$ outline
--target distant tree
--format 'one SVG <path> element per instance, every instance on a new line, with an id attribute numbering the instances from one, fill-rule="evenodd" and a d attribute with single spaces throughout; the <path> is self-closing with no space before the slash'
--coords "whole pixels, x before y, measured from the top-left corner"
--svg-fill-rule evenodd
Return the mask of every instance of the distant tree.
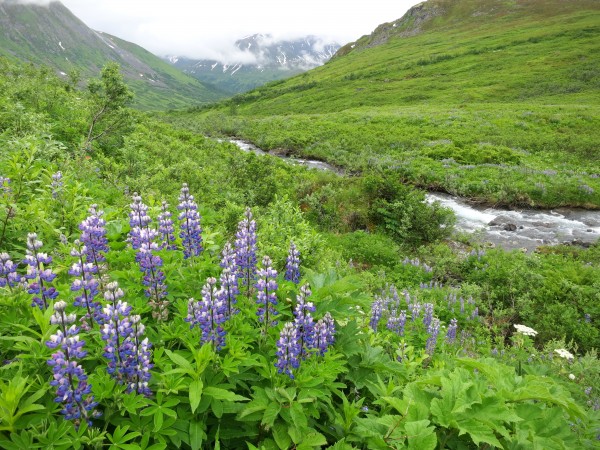
<path id="1" fill-rule="evenodd" d="M 123 77 L 120 71 L 120 66 L 116 63 L 109 63 L 102 68 L 100 79 L 91 79 L 88 84 L 88 90 L 90 94 L 90 106 L 89 129 L 84 145 L 84 149 L 89 149 L 92 143 L 100 138 L 117 131 L 128 125 L 131 117 L 131 113 L 126 106 L 130 103 L 133 98 L 133 94 L 123 80 Z"/>

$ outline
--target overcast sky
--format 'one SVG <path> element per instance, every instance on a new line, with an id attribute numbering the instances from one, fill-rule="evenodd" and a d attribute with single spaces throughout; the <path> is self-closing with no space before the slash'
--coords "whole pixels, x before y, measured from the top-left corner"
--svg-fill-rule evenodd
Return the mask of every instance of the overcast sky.
<path id="1" fill-rule="evenodd" d="M 312 34 L 335 40 L 341 44 L 345 44 L 373 31 L 377 25 L 399 19 L 418 0 L 370 0 L 364 1 L 338 0 L 281 0 L 277 1 L 255 0 L 62 0 L 63 4 L 91 28 L 109 33 L 138 44 L 158 55 L 177 55 L 212 58 L 229 53 L 235 40 L 254 33 L 272 34 L 276 37 L 296 37 Z M 48 0 L 20 0 L 25 2 L 48 3 Z"/>

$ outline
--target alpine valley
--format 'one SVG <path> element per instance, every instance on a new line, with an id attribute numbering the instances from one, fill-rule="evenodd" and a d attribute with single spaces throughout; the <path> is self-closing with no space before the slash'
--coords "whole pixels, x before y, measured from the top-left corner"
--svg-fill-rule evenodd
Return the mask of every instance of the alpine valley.
<path id="1" fill-rule="evenodd" d="M 0 0 L 0 113 L 0 448 L 74 450 L 326 449 L 339 450 L 595 449 L 600 436 L 600 2 L 596 0 L 427 0 L 339 48 L 311 37 L 288 43 L 258 34 L 238 41 L 239 61 L 194 61 L 172 56 L 176 67 L 133 44 L 88 28 L 57 1 L 43 7 L 22 1 Z M 340 21 L 351 5 L 340 1 Z M 145 2 L 150 9 L 164 2 Z"/>

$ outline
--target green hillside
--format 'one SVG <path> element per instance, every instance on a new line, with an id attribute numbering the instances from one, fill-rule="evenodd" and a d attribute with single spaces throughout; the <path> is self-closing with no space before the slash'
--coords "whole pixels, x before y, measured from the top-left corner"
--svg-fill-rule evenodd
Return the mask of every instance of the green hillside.
<path id="1" fill-rule="evenodd" d="M 329 64 L 285 81 L 272 83 L 213 108 L 177 117 L 189 127 L 246 138 L 267 149 L 283 148 L 297 154 L 326 160 L 352 170 L 393 167 L 404 180 L 429 189 L 441 190 L 493 203 L 541 206 L 574 205 L 600 207 L 600 65 L 600 3 L 592 1 L 429 1 L 410 10 L 404 18 L 380 27 L 374 33 L 342 48 Z"/>
<path id="2" fill-rule="evenodd" d="M 225 94 L 184 74 L 137 45 L 122 40 L 107 34 L 91 30 L 59 2 L 53 2 L 46 6 L 40 6 L 33 4 L 20 4 L 13 2 L 1 2 L 0 7 L 0 55 L 52 67 L 62 76 L 66 77 L 75 70 L 79 71 L 82 80 L 98 76 L 102 67 L 110 62 L 116 62 L 120 65 L 128 83 L 136 94 L 135 106 L 142 109 L 165 109 L 183 107 L 211 102 L 225 97 Z"/>

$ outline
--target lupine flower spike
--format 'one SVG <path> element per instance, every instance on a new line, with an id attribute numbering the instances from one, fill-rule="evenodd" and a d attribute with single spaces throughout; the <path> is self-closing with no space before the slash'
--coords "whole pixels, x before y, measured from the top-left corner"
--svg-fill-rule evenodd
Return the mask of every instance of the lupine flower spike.
<path id="1" fill-rule="evenodd" d="M 300 347 L 301 356 L 304 357 L 308 354 L 308 350 L 314 348 L 314 340 L 315 324 L 311 313 L 315 312 L 315 307 L 312 302 L 307 301 L 307 298 L 312 294 L 309 285 L 305 284 L 300 289 L 300 291 L 297 297 L 297 303 L 294 312 L 295 319 L 294 324 L 296 328 Z"/>
<path id="2" fill-rule="evenodd" d="M 257 313 L 260 322 L 264 324 L 264 334 L 267 334 L 267 331 L 270 326 L 274 326 L 278 323 L 274 318 L 278 313 L 274 306 L 277 304 L 277 296 L 276 291 L 278 286 L 276 281 L 277 271 L 271 267 L 272 263 L 268 256 L 264 256 L 262 262 L 263 268 L 257 272 L 258 280 L 255 286 L 257 290 L 257 298 L 256 302 L 259 306 Z"/>
<path id="3" fill-rule="evenodd" d="M 191 298 L 188 302 L 188 317 L 184 320 L 190 323 L 190 327 L 199 326 L 202 332 L 201 341 L 203 343 L 211 342 L 217 352 L 225 345 L 225 331 L 222 325 L 226 319 L 227 306 L 223 300 L 216 287 L 216 279 L 210 276 L 202 290 L 202 301 L 196 301 Z"/>
<path id="4" fill-rule="evenodd" d="M 73 323 L 76 319 L 74 314 L 67 315 L 65 311 L 67 304 L 63 301 L 57 301 L 54 306 L 54 313 L 51 318 L 51 323 L 59 326 L 57 332 L 50 336 L 50 340 L 45 343 L 50 349 L 58 349 L 47 362 L 53 369 L 53 379 L 49 384 L 57 388 L 55 402 L 64 404 L 61 412 L 67 420 L 73 420 L 74 424 L 78 428 L 82 420 L 91 425 L 91 419 L 100 416 L 100 412 L 93 410 L 97 405 L 91 392 L 91 386 L 87 382 L 87 375 L 77 361 L 85 356 L 87 352 L 82 349 L 85 343 L 78 335 L 79 329 Z"/>
<path id="5" fill-rule="evenodd" d="M 26 255 L 24 262 L 29 266 L 25 278 L 32 281 L 28 287 L 28 293 L 34 295 L 31 306 L 37 306 L 41 309 L 47 308 L 49 300 L 55 299 L 58 295 L 56 289 L 50 284 L 56 276 L 50 269 L 45 267 L 52 262 L 52 258 L 48 254 L 39 252 L 42 246 L 42 241 L 38 240 L 36 233 L 29 233 L 27 239 L 27 246 Z"/>
<path id="6" fill-rule="evenodd" d="M 331 346 L 335 341 L 335 322 L 328 311 L 323 318 L 319 320 L 315 326 L 315 330 L 313 342 L 314 347 L 320 355 L 324 355 L 330 345 Z"/>
<path id="7" fill-rule="evenodd" d="M 430 356 L 434 353 L 436 345 L 440 327 L 440 322 L 438 318 L 434 318 L 431 323 L 428 329 L 429 337 L 426 343 L 426 351 Z"/>
<path id="8" fill-rule="evenodd" d="M 237 296 L 240 294 L 238 286 L 235 258 L 235 251 L 229 242 L 227 242 L 224 247 L 222 252 L 222 256 L 220 264 L 223 270 L 220 276 L 220 281 L 221 289 L 219 292 L 227 306 L 227 315 L 228 317 L 237 312 L 234 305 L 237 303 Z"/>
<path id="9" fill-rule="evenodd" d="M 92 263 L 96 268 L 96 277 L 99 283 L 100 289 L 104 289 L 105 280 L 102 279 L 107 270 L 106 265 L 106 254 L 109 250 L 105 227 L 106 223 L 102 217 L 104 213 L 102 210 L 98 210 L 95 203 L 88 208 L 88 217 L 78 226 L 81 232 L 80 241 L 85 245 L 85 258 L 87 263 Z"/>
<path id="10" fill-rule="evenodd" d="M 151 219 L 148 213 L 148 206 L 143 203 L 141 197 L 137 193 L 133 193 L 132 202 L 130 205 L 131 210 L 129 214 L 130 221 L 130 230 L 128 240 L 131 244 L 133 249 L 138 250 L 141 246 L 141 241 L 140 234 L 142 229 L 148 229 Z"/>
<path id="11" fill-rule="evenodd" d="M 451 321 L 447 331 L 446 337 L 446 341 L 449 345 L 454 343 L 456 339 L 457 327 L 457 319 L 453 318 Z"/>
<path id="12" fill-rule="evenodd" d="M 174 234 L 175 230 L 172 218 L 172 213 L 168 210 L 169 206 L 167 202 L 163 201 L 161 207 L 161 212 L 158 217 L 158 222 L 159 226 L 158 230 L 161 238 L 162 243 L 160 244 L 159 249 L 177 250 L 177 246 L 175 243 L 175 239 Z"/>
<path id="13" fill-rule="evenodd" d="M 278 372 L 287 374 L 290 378 L 294 379 L 293 370 L 298 368 L 299 366 L 300 345 L 298 341 L 297 330 L 295 326 L 291 323 L 286 323 L 280 333 L 280 337 L 277 343 L 277 361 L 274 365 L 278 368 Z"/>
<path id="14" fill-rule="evenodd" d="M 75 246 L 71 251 L 71 255 L 78 259 L 71 267 L 68 272 L 71 276 L 76 277 L 71 286 L 71 291 L 81 293 L 75 297 L 74 306 L 82 307 L 86 309 L 86 313 L 81 320 L 83 330 L 88 330 L 92 327 L 94 322 L 102 324 L 102 307 L 100 303 L 93 300 L 99 291 L 99 283 L 95 276 L 98 270 L 97 266 L 92 263 L 87 263 L 83 260 L 86 253 L 86 248 L 79 240 L 75 240 Z"/>
<path id="15" fill-rule="evenodd" d="M 136 255 L 136 259 L 144 276 L 142 282 L 146 287 L 145 294 L 149 299 L 149 303 L 152 308 L 152 314 L 154 318 L 160 321 L 164 321 L 168 319 L 168 307 L 169 303 L 166 299 L 167 293 L 164 273 L 161 269 L 163 262 L 160 256 L 153 253 L 158 250 L 158 246 L 154 241 L 157 235 L 156 231 L 150 228 L 140 230 L 139 235 L 140 246 Z"/>
<path id="16" fill-rule="evenodd" d="M 299 283 L 300 275 L 299 267 L 300 261 L 300 254 L 297 248 L 293 242 L 291 242 L 286 263 L 286 271 L 284 279 L 292 282 L 297 284 Z"/>
<path id="17" fill-rule="evenodd" d="M 130 316 L 132 307 L 120 300 L 124 294 L 116 282 L 108 283 L 104 298 L 109 302 L 103 310 L 105 322 L 101 330 L 101 337 L 106 343 L 103 354 L 108 360 L 108 373 L 120 383 L 126 385 L 126 392 L 136 392 L 148 396 L 152 394 L 148 386 L 152 365 L 150 361 L 150 351 L 151 345 L 147 339 L 141 339 L 145 329 L 138 315 Z"/>
<path id="18" fill-rule="evenodd" d="M 0 253 L 0 287 L 4 287 L 8 286 L 10 290 L 11 289 L 19 284 L 21 279 L 19 275 L 16 271 L 18 266 L 10 259 L 9 253 Z"/>
<path id="19" fill-rule="evenodd" d="M 250 299 L 252 285 L 255 279 L 257 262 L 256 251 L 256 224 L 252 217 L 251 209 L 247 208 L 244 215 L 244 219 L 238 224 L 238 229 L 236 233 L 235 248 L 236 255 L 237 275 L 246 289 L 247 298 Z"/>
<path id="20" fill-rule="evenodd" d="M 54 199 L 58 199 L 62 193 L 63 186 L 63 182 L 62 180 L 63 176 L 61 171 L 57 171 L 56 173 L 52 174 L 51 178 L 52 178 L 51 186 L 52 192 L 52 196 Z"/>
<path id="21" fill-rule="evenodd" d="M 180 192 L 178 210 L 182 212 L 177 216 L 181 223 L 180 227 L 181 231 L 179 235 L 181 237 L 185 259 L 189 258 L 193 256 L 198 256 L 203 250 L 201 233 L 202 229 L 200 223 L 201 218 L 198 212 L 198 208 L 193 195 L 190 195 L 188 185 L 184 183 Z"/>

